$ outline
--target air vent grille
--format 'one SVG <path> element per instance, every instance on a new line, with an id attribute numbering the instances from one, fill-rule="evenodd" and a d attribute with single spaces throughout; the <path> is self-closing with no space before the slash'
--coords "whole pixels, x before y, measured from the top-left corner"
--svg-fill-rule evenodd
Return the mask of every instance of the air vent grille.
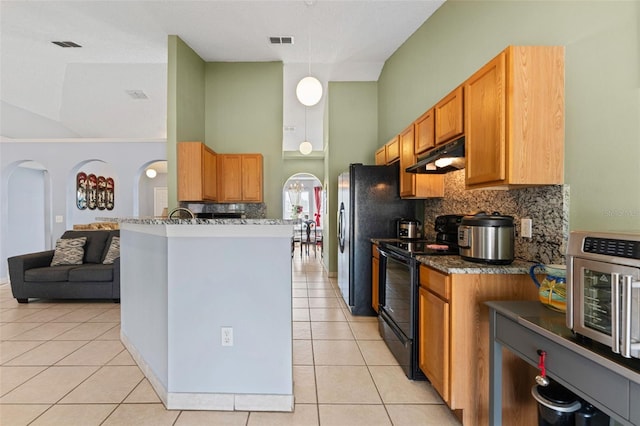
<path id="1" fill-rule="evenodd" d="M 270 44 L 294 44 L 294 40 L 293 36 L 273 36 L 269 37 Z"/>
<path id="2" fill-rule="evenodd" d="M 64 48 L 79 48 L 83 46 L 71 41 L 52 41 L 52 43 Z"/>

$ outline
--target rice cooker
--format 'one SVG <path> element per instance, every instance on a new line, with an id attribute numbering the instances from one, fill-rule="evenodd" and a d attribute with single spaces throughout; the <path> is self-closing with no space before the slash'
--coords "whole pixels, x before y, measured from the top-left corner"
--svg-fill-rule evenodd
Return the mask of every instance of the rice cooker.
<path id="1" fill-rule="evenodd" d="M 413 219 L 399 219 L 397 222 L 397 237 L 401 239 L 416 239 L 421 237 L 421 233 L 420 230 L 421 222 L 417 220 Z"/>
<path id="2" fill-rule="evenodd" d="M 514 221 L 512 216 L 501 215 L 497 212 L 490 214 L 479 212 L 473 215 L 463 216 L 458 231 L 458 238 L 459 254 L 463 259 L 476 262 L 507 265 L 514 261 L 514 242 L 515 238 Z"/>

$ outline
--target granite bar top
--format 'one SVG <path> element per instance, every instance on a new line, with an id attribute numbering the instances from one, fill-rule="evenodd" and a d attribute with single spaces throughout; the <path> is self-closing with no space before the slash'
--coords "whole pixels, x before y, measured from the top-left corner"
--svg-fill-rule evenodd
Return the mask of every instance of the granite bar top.
<path id="1" fill-rule="evenodd" d="M 108 218 L 102 217 L 95 220 L 107 222 L 127 223 L 141 225 L 294 225 L 299 222 L 295 220 L 273 219 L 203 219 L 199 218 L 193 219 L 173 219 L 153 217 L 130 217 Z"/>

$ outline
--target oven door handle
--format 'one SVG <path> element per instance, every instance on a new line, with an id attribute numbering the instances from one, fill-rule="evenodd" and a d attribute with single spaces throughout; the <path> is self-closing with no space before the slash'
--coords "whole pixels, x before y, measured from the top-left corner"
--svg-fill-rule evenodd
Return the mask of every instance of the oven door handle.
<path id="1" fill-rule="evenodd" d="M 612 297 L 611 305 L 611 325 L 612 351 L 615 353 L 620 353 L 620 342 L 621 338 L 620 331 L 620 288 L 619 273 L 611 273 L 611 299 Z"/>
<path id="2" fill-rule="evenodd" d="M 390 258 L 397 262 L 402 263 L 408 266 L 411 266 L 411 258 L 408 258 L 385 249 L 381 247 L 378 247 L 378 250 L 379 254 L 387 258 Z"/>
<path id="3" fill-rule="evenodd" d="M 620 349 L 621 355 L 627 358 L 631 358 L 631 350 L 636 350 L 640 349 L 640 344 L 636 343 L 632 345 L 632 290 L 640 288 L 640 281 L 634 281 L 634 277 L 631 275 L 624 275 L 622 278 L 622 312 L 621 319 L 622 323 L 621 350 Z"/>
<path id="4" fill-rule="evenodd" d="M 380 315 L 382 319 L 385 323 L 393 332 L 401 343 L 406 348 L 411 344 L 411 340 L 406 337 L 403 332 L 399 329 L 386 312 L 384 306 L 380 311 Z"/>

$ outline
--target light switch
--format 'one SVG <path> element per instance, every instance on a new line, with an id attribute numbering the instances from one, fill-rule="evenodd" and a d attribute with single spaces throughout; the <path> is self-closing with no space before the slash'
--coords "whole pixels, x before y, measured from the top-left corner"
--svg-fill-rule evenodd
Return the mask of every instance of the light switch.
<path id="1" fill-rule="evenodd" d="M 61 215 L 56 215 L 55 218 L 55 222 L 58 223 L 63 223 L 63 216 Z"/>

